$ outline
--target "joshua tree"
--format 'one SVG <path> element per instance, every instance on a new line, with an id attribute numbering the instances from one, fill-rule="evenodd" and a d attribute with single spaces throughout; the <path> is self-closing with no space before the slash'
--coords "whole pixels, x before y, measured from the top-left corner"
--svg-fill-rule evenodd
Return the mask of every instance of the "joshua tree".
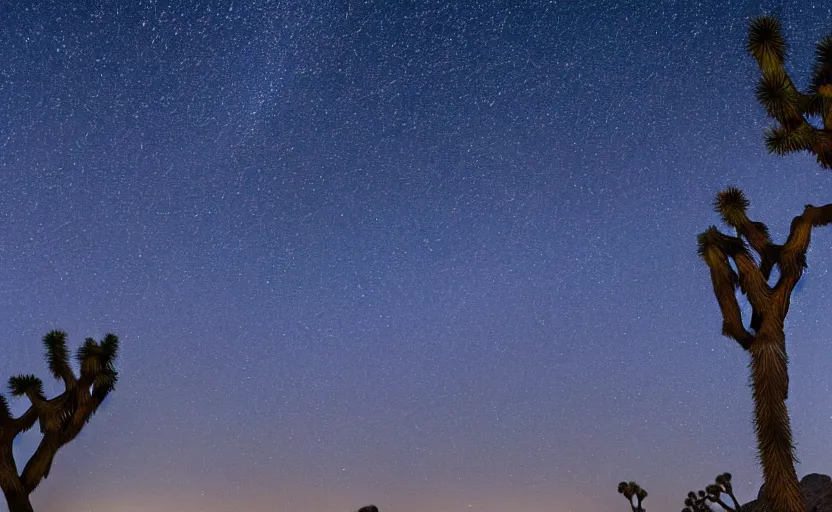
<path id="1" fill-rule="evenodd" d="M 707 486 L 705 490 L 701 490 L 696 493 L 691 491 L 685 500 L 685 507 L 681 512 L 713 512 L 711 505 L 718 505 L 726 512 L 742 512 L 742 508 L 733 493 L 731 482 L 732 477 L 730 473 L 724 473 L 717 476 L 714 483 Z M 624 496 L 631 508 L 632 512 L 645 512 L 646 510 L 643 506 L 643 501 L 648 495 L 647 491 L 634 482 L 619 482 L 617 491 Z M 731 498 L 733 506 L 729 506 L 723 498 L 723 494 Z"/>
<path id="2" fill-rule="evenodd" d="M 775 18 L 766 16 L 755 19 L 750 27 L 747 49 L 757 62 L 763 73 L 755 95 L 769 115 L 778 123 L 766 131 L 765 138 L 769 151 L 780 155 L 800 151 L 808 151 L 816 155 L 818 163 L 825 168 L 832 168 L 832 37 L 828 36 L 817 44 L 815 65 L 809 88 L 805 93 L 799 91 L 785 69 L 786 46 L 779 22 Z M 817 128 L 813 122 L 822 124 L 823 128 Z"/>
<path id="3" fill-rule="evenodd" d="M 635 482 L 620 482 L 618 485 L 618 492 L 623 495 L 630 505 L 632 512 L 645 512 L 642 503 L 648 494 L 646 490 L 642 488 Z"/>
<path id="4" fill-rule="evenodd" d="M 739 189 L 730 188 L 717 195 L 715 207 L 727 224 L 736 230 L 736 236 L 723 235 L 714 226 L 699 236 L 699 252 L 709 267 L 713 286 L 723 317 L 723 334 L 736 340 L 751 356 L 751 383 L 755 408 L 755 422 L 759 455 L 768 492 L 766 498 L 769 505 L 777 512 L 804 512 L 803 502 L 795 470 L 792 438 L 786 401 L 788 394 L 788 378 L 784 326 L 792 291 L 802 275 L 812 227 L 825 225 L 832 221 L 832 204 L 819 208 L 808 205 L 802 214 L 793 220 L 787 241 L 782 246 L 772 243 L 766 224 L 750 221 L 746 214 L 749 203 Z M 824 38 L 817 46 L 815 66 L 810 86 L 805 93 L 799 92 L 784 67 L 786 47 L 779 22 L 774 17 L 759 17 L 750 24 L 747 50 L 756 59 L 762 74 L 755 96 L 777 124 L 766 131 L 765 138 L 769 151 L 781 155 L 802 150 L 814 153 L 821 167 L 832 168 L 832 37 Z M 752 309 L 749 330 L 745 328 L 735 294 L 737 285 L 747 297 Z M 769 285 L 772 269 L 776 264 L 781 274 L 774 286 Z M 759 255 L 759 264 L 750 256 L 746 243 Z M 824 128 L 816 128 L 813 123 L 821 122 Z"/>
<path id="5" fill-rule="evenodd" d="M 0 394 L 0 484 L 10 512 L 33 512 L 29 497 L 43 479 L 47 478 L 54 458 L 59 449 L 74 440 L 114 387 L 117 380 L 117 373 L 114 365 L 119 346 L 118 337 L 108 333 L 100 343 L 89 337 L 77 351 L 76 356 L 81 372 L 77 376 L 70 365 L 65 332 L 52 331 L 43 338 L 46 357 L 50 371 L 55 378 L 63 381 L 64 391 L 52 399 L 44 397 L 42 381 L 33 375 L 20 375 L 9 378 L 9 390 L 14 397 L 26 396 L 31 404 L 27 411 L 17 418 L 12 416 L 5 398 Z M 35 423 L 39 423 L 42 439 L 33 454 L 20 473 L 13 457 L 12 444 L 17 436 L 33 427 Z"/>
<path id="6" fill-rule="evenodd" d="M 787 241 L 782 245 L 773 244 L 766 224 L 751 221 L 746 212 L 750 203 L 739 189 L 729 188 L 716 196 L 715 208 L 725 222 L 736 230 L 736 237 L 723 234 L 713 226 L 699 236 L 699 253 L 709 267 L 714 292 L 723 316 L 723 334 L 737 341 L 741 347 L 750 353 L 751 383 L 754 405 L 754 420 L 758 444 L 758 451 L 767 492 L 766 500 L 775 512 L 805 512 L 795 468 L 792 437 L 786 401 L 788 394 L 788 378 L 784 323 L 789 307 L 791 293 L 801 277 L 806 264 L 806 254 L 813 227 L 832 223 L 832 204 L 821 207 L 806 206 L 803 213 L 793 219 Z M 752 307 L 749 329 L 745 328 L 735 292 L 738 286 Z M 769 284 L 772 269 L 776 264 L 781 274 L 773 286 Z M 759 265 L 751 256 L 748 245 L 759 255 Z"/>
<path id="7" fill-rule="evenodd" d="M 730 473 L 724 473 L 717 476 L 714 483 L 707 486 L 705 490 L 700 490 L 696 493 L 690 492 L 685 500 L 685 507 L 682 512 L 711 512 L 714 510 L 711 505 L 717 505 L 727 512 L 741 512 L 742 508 L 735 496 L 732 489 Z M 723 498 L 723 495 L 727 495 L 732 500 L 732 506 L 729 506 Z"/>

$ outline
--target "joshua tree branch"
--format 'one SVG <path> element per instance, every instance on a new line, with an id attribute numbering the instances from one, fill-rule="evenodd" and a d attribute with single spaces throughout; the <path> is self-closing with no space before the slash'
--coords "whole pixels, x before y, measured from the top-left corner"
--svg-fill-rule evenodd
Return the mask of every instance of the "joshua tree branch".
<path id="1" fill-rule="evenodd" d="M 16 418 L 12 416 L 5 398 L 0 394 L 0 430 L 9 429 L 6 431 L 14 437 L 23 432 L 28 431 L 38 421 L 38 413 L 35 406 L 30 406 L 23 414 Z"/>
<path id="2" fill-rule="evenodd" d="M 733 493 L 734 492 L 730 492 L 726 493 L 728 494 L 732 501 L 734 505 L 734 510 L 738 512 L 742 511 L 742 507 Z"/>
<path id="3" fill-rule="evenodd" d="M 32 406 L 36 411 L 40 409 L 42 410 L 47 404 L 49 402 L 44 397 L 32 392 L 27 392 L 26 396 L 32 405 Z"/>
<path id="4" fill-rule="evenodd" d="M 736 510 L 728 505 L 719 497 L 716 498 L 711 501 L 713 501 L 720 506 L 727 512 L 736 512 Z"/>
<path id="5" fill-rule="evenodd" d="M 714 203 L 715 210 L 727 224 L 735 228 L 739 237 L 743 238 L 755 251 L 761 257 L 760 269 L 766 282 L 768 282 L 772 268 L 779 261 L 780 247 L 772 243 L 768 227 L 763 223 L 750 220 L 746 213 L 750 203 L 741 190 L 735 187 L 728 187 L 727 189 L 718 193 Z"/>
<path id="6" fill-rule="evenodd" d="M 741 313 L 735 294 L 737 277 L 723 255 L 724 262 L 709 264 L 713 290 L 723 317 L 723 334 L 737 341 L 744 349 L 748 350 L 753 342 L 753 336 L 743 325 Z"/>
<path id="7" fill-rule="evenodd" d="M 732 256 L 738 271 L 740 288 L 747 297 L 754 310 L 759 312 L 764 310 L 769 302 L 772 294 L 772 290 L 756 263 L 746 249 L 743 244 Z"/>
<path id="8" fill-rule="evenodd" d="M 21 481 L 27 493 L 31 493 L 35 490 L 42 480 L 48 477 L 54 457 L 60 447 L 56 442 L 47 435 L 42 438 L 37 448 L 25 466 L 21 475 Z"/>
<path id="9" fill-rule="evenodd" d="M 12 420 L 12 429 L 15 434 L 18 434 L 30 430 L 38 420 L 38 414 L 34 406 L 30 406 L 22 415 Z"/>
<path id="10" fill-rule="evenodd" d="M 54 330 L 46 334 L 43 340 L 46 357 L 50 371 L 54 377 L 60 379 L 64 382 L 66 389 L 72 388 L 78 380 L 69 364 L 69 354 L 66 344 L 66 333 L 62 331 Z"/>
<path id="11" fill-rule="evenodd" d="M 789 235 L 786 242 L 782 247 L 779 264 L 781 272 L 780 278 L 774 288 L 773 295 L 774 303 L 778 308 L 779 319 L 783 321 L 788 312 L 790 296 L 802 276 L 806 263 L 806 254 L 811 237 L 811 228 L 824 226 L 832 222 L 832 204 L 819 207 L 815 207 L 811 205 L 806 206 L 803 214 L 794 218 L 791 225 Z"/>
<path id="12" fill-rule="evenodd" d="M 714 226 L 699 236 L 699 252 L 709 267 L 714 292 L 723 316 L 723 334 L 734 339 L 747 350 L 753 341 L 753 335 L 744 327 L 740 310 L 734 291 L 738 285 L 747 296 L 753 308 L 754 314 L 752 320 L 760 318 L 760 312 L 766 309 L 771 296 L 771 289 L 747 249 L 742 239 L 725 235 L 719 232 Z M 735 273 L 728 261 L 729 256 L 734 260 L 739 274 Z"/>
<path id="13" fill-rule="evenodd" d="M 736 227 L 737 232 L 760 257 L 760 261 L 759 268 L 763 276 L 764 280 L 768 283 L 774 265 L 779 264 L 782 245 L 774 244 L 771 240 L 768 228 L 764 223 L 751 221 L 745 217 L 747 221 Z"/>
<path id="14" fill-rule="evenodd" d="M 56 422 L 48 426 L 35 452 L 27 463 L 21 475 L 21 481 L 28 492 L 34 491 L 43 479 L 48 477 L 54 457 L 61 447 L 74 440 L 110 392 L 111 386 L 103 390 L 94 385 L 92 394 L 88 387 L 77 386 L 70 395 L 63 395 L 52 400 L 75 400 L 74 411 L 70 417 L 51 418 Z"/>

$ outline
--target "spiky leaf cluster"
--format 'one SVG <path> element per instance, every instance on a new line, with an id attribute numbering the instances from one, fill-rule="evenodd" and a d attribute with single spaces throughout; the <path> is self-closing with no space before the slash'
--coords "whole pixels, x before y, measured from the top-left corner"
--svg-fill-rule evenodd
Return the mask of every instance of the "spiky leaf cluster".
<path id="1" fill-rule="evenodd" d="M 817 44 L 815 56 L 815 62 L 812 79 L 810 87 L 810 91 L 825 98 L 832 96 L 832 36 L 827 36 Z"/>
<path id="2" fill-rule="evenodd" d="M 778 123 L 765 132 L 765 143 L 770 152 L 780 155 L 801 151 L 808 151 L 815 154 L 818 162 L 823 168 L 832 168 L 832 138 L 826 136 L 832 128 L 832 37 L 826 37 L 817 44 L 815 64 L 809 88 L 805 93 L 798 90 L 785 68 L 786 44 L 779 21 L 772 16 L 763 16 L 752 21 L 749 30 L 747 49 L 759 65 L 762 75 L 756 91 L 756 97 L 767 113 Z M 815 128 L 808 120 L 813 117 L 820 117 L 823 122 L 823 129 Z"/>
<path id="3" fill-rule="evenodd" d="M 804 123 L 793 129 L 788 129 L 782 126 L 775 126 L 767 128 L 764 133 L 764 138 L 765 144 L 769 152 L 782 156 L 792 152 L 805 151 L 812 151 L 816 145 L 816 141 L 820 138 L 817 130 L 807 123 Z"/>
<path id="4" fill-rule="evenodd" d="M 77 351 L 76 358 L 81 367 L 82 375 L 88 375 L 91 379 L 96 379 L 100 382 L 107 382 L 116 378 L 117 374 L 114 366 L 118 351 L 118 339 L 115 335 L 109 334 L 100 343 L 91 338 L 87 338 Z"/>
<path id="5" fill-rule="evenodd" d="M 763 16 L 753 20 L 750 26 L 747 50 L 757 61 L 763 72 L 781 69 L 785 61 L 786 51 L 786 43 L 781 30 L 780 22 L 775 17 Z"/>
<path id="6" fill-rule="evenodd" d="M 12 376 L 8 382 L 10 392 L 14 397 L 25 396 L 43 397 L 43 384 L 41 380 L 34 375 L 31 374 Z"/>
<path id="7" fill-rule="evenodd" d="M 741 190 L 735 187 L 729 187 L 724 190 L 719 192 L 714 202 L 714 208 L 716 212 L 720 214 L 724 222 L 733 227 L 738 227 L 744 224 L 748 219 L 746 213 L 750 203 Z"/>
<path id="8" fill-rule="evenodd" d="M 69 353 L 66 343 L 66 332 L 55 330 L 48 333 L 43 339 L 45 354 L 50 372 L 57 379 L 72 380 L 72 372 L 69 362 Z"/>

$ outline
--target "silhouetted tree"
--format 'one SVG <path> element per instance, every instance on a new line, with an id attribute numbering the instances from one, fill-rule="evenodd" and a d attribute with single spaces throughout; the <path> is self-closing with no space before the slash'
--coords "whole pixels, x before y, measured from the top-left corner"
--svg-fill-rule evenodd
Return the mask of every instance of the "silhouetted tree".
<path id="1" fill-rule="evenodd" d="M 119 341 L 115 335 L 109 334 L 100 342 L 88 337 L 77 351 L 76 358 L 80 368 L 79 376 L 75 373 L 70 365 L 65 332 L 52 331 L 43 338 L 46 357 L 50 371 L 55 378 L 63 381 L 64 391 L 53 399 L 47 399 L 44 395 L 42 381 L 33 375 L 20 375 L 9 378 L 9 390 L 14 397 L 25 396 L 32 405 L 18 418 L 12 416 L 5 398 L 0 394 L 0 484 L 10 512 L 33 512 L 29 496 L 49 474 L 55 456 L 59 449 L 75 439 L 114 387 L 118 378 L 114 364 L 118 353 Z M 17 436 L 33 427 L 35 423 L 39 424 L 42 438 L 35 451 L 20 473 L 12 452 L 13 441 Z"/>
<path id="2" fill-rule="evenodd" d="M 379 510 L 376 506 L 372 505 L 368 505 L 361 508 L 356 512 L 379 512 Z"/>
<path id="3" fill-rule="evenodd" d="M 705 490 L 689 493 L 684 501 L 685 507 L 681 512 L 714 512 L 712 505 L 720 506 L 725 512 L 742 512 L 742 508 L 734 494 L 731 482 L 732 477 L 730 473 L 724 473 L 717 476 L 714 483 L 707 486 Z M 631 508 L 632 512 L 645 512 L 643 502 L 647 495 L 647 491 L 634 482 L 619 482 L 617 491 L 624 496 Z M 729 506 L 723 496 L 728 496 L 733 504 Z"/>
<path id="4" fill-rule="evenodd" d="M 723 333 L 737 341 L 751 356 L 751 382 L 753 393 L 758 451 L 767 490 L 766 501 L 777 512 L 805 512 L 794 464 L 795 458 L 786 400 L 788 396 L 788 374 L 784 327 L 792 291 L 802 275 L 812 227 L 827 225 L 832 219 L 832 205 L 817 208 L 810 205 L 793 221 L 788 238 L 783 246 L 772 243 L 766 224 L 750 221 L 746 214 L 749 203 L 739 189 L 731 188 L 717 195 L 715 206 L 725 222 L 736 230 L 736 236 L 723 235 L 714 226 L 699 236 L 699 252 L 709 267 L 714 291 L 723 315 Z M 757 62 L 762 74 L 756 93 L 757 99 L 777 124 L 766 131 L 765 138 L 769 151 L 781 155 L 798 151 L 812 151 L 821 167 L 832 168 L 832 37 L 826 37 L 817 45 L 816 58 L 811 84 L 805 93 L 799 91 L 785 69 L 786 46 L 778 20 L 768 16 L 755 19 L 750 26 L 747 49 Z M 738 286 L 747 297 L 752 309 L 749 330 L 745 327 L 735 295 Z M 771 272 L 776 264 L 781 274 L 774 286 L 770 285 Z M 759 265 L 750 255 L 746 243 L 760 256 Z M 816 128 L 812 123 L 818 120 L 824 127 Z"/>
<path id="5" fill-rule="evenodd" d="M 687 497 L 684 502 L 686 507 L 681 512 L 713 512 L 712 505 L 720 506 L 725 512 L 741 512 L 742 508 L 734 494 L 731 482 L 732 477 L 730 473 L 724 473 L 717 476 L 714 483 L 709 485 L 703 490 L 696 492 L 689 492 Z M 727 496 L 731 499 L 732 505 L 728 505 L 722 496 Z"/>
<path id="6" fill-rule="evenodd" d="M 754 421 L 764 479 L 766 505 L 774 512 L 804 512 L 804 504 L 794 466 L 795 458 L 788 411 L 785 403 L 788 396 L 788 360 L 785 345 L 784 323 L 789 307 L 791 294 L 803 273 L 812 228 L 829 224 L 832 220 L 832 204 L 821 207 L 806 206 L 803 213 L 793 219 L 787 240 L 783 245 L 773 244 L 766 224 L 750 221 L 746 213 L 749 203 L 740 189 L 729 188 L 716 196 L 715 208 L 727 224 L 736 230 L 736 236 L 725 235 L 713 226 L 699 236 L 699 253 L 709 267 L 714 292 L 723 316 L 723 334 L 735 340 L 750 353 L 751 381 L 754 404 Z M 779 22 L 775 17 L 763 16 L 751 21 L 746 49 L 758 64 L 762 75 L 756 90 L 756 98 L 777 124 L 766 130 L 765 140 L 768 151 L 781 155 L 802 151 L 812 152 L 822 167 L 832 169 L 832 37 L 828 36 L 817 44 L 811 83 L 805 92 L 799 91 L 785 69 L 786 45 Z M 730 477 L 725 487 L 724 476 L 722 480 L 697 493 L 689 493 L 685 511 L 709 510 L 709 503 L 721 504 L 715 498 L 727 493 L 739 508 L 730 491 Z M 752 309 L 749 329 L 745 327 L 735 293 L 738 287 L 747 297 Z M 772 270 L 777 265 L 780 276 L 774 285 L 770 284 Z M 758 254 L 759 264 L 750 254 L 748 245 Z"/>
<path id="7" fill-rule="evenodd" d="M 750 352 L 751 382 L 754 406 L 754 420 L 758 444 L 758 451 L 767 490 L 766 501 L 776 512 L 805 512 L 794 464 L 793 442 L 786 402 L 788 394 L 788 376 L 784 324 L 789 307 L 791 293 L 803 274 L 812 228 L 832 223 L 832 204 L 821 207 L 806 206 L 803 213 L 793 219 L 787 241 L 782 245 L 773 244 L 766 224 L 749 220 L 746 211 L 750 203 L 739 189 L 731 187 L 717 195 L 715 208 L 725 222 L 736 230 L 736 236 L 725 235 L 713 226 L 699 236 L 699 253 L 709 268 L 714 292 L 723 316 L 723 334 L 737 341 L 741 347 Z M 737 287 L 745 294 L 752 309 L 749 329 L 745 328 L 735 292 Z M 781 274 L 773 286 L 769 284 L 772 269 L 776 264 Z M 759 255 L 759 263 L 751 256 L 748 245 Z"/>
<path id="8" fill-rule="evenodd" d="M 780 155 L 800 151 L 808 151 L 816 155 L 818 163 L 825 168 L 832 168 L 832 37 L 828 36 L 817 44 L 816 59 L 809 88 L 806 92 L 800 92 L 785 69 L 786 45 L 778 19 L 766 16 L 755 19 L 750 27 L 747 49 L 757 62 L 762 73 L 756 92 L 757 98 L 769 115 L 778 123 L 766 131 L 765 138 L 769 151 Z M 812 125 L 815 120 L 822 124 L 822 129 Z"/>
<path id="9" fill-rule="evenodd" d="M 618 492 L 623 495 L 630 505 L 632 512 L 645 512 L 643 505 L 643 501 L 648 495 L 647 491 L 634 482 L 620 482 L 618 485 Z"/>

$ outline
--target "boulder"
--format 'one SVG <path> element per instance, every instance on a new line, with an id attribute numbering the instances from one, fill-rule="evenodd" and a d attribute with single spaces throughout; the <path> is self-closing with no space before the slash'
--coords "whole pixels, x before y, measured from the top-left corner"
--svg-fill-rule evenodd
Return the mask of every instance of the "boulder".
<path id="1" fill-rule="evenodd" d="M 806 512 L 832 512 L 832 479 L 828 476 L 814 473 L 805 476 L 800 483 L 802 493 L 804 497 L 806 508 Z M 758 494 L 758 498 L 742 506 L 742 512 L 763 512 L 762 502 L 766 486 L 762 486 Z"/>

